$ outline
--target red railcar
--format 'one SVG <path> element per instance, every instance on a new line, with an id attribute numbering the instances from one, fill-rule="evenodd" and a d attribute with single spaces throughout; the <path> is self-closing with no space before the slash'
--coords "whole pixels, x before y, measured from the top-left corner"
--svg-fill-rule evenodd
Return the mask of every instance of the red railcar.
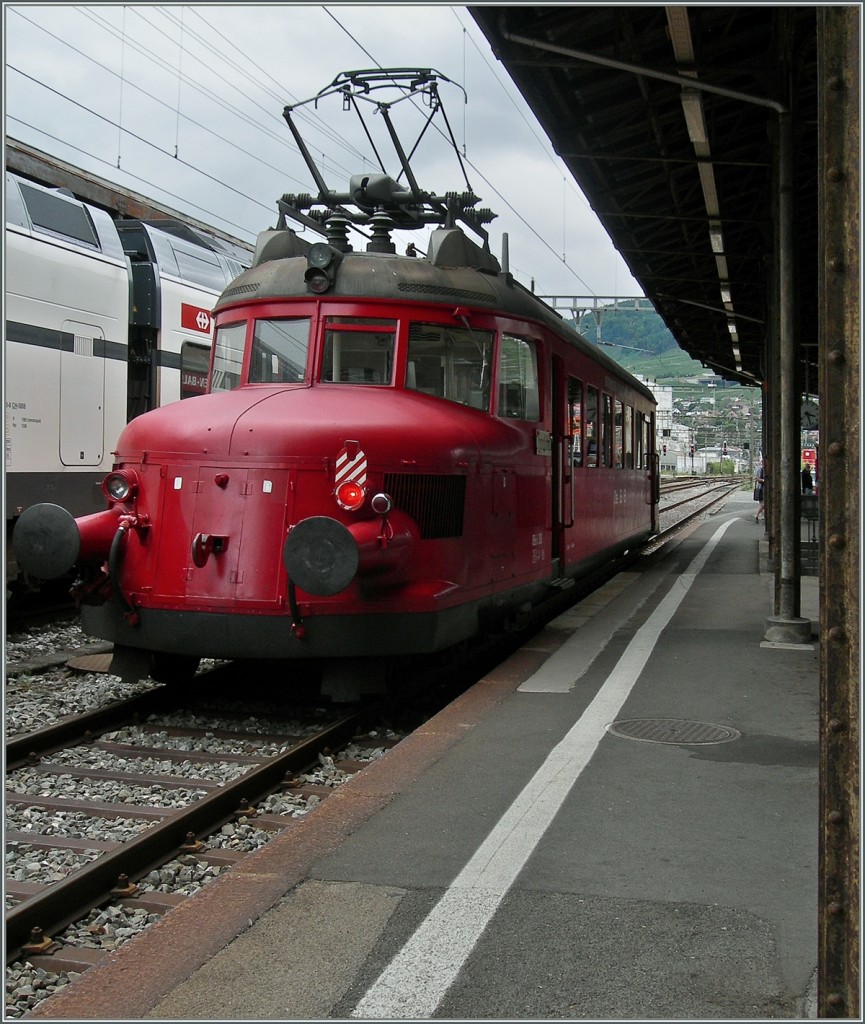
<path id="1" fill-rule="evenodd" d="M 139 671 L 142 657 L 155 679 L 187 674 L 201 658 L 334 659 L 434 652 L 517 619 L 555 591 L 656 532 L 658 489 L 654 396 L 515 280 L 492 256 L 481 224 L 493 217 L 470 192 L 436 197 L 420 192 L 404 159 L 410 188 L 384 175 L 355 176 L 344 196 L 328 190 L 317 171 L 319 198 L 282 196 L 279 209 L 328 238 L 312 245 L 284 226 L 260 236 L 252 267 L 233 281 L 217 301 L 208 393 L 140 416 L 122 430 L 112 472 L 104 482 L 107 510 L 76 520 L 56 505 L 34 506 L 20 518 L 13 541 L 20 564 L 35 577 L 50 578 L 79 564 L 83 628 L 115 643 L 115 671 Z M 352 72 L 330 90 L 365 92 L 408 80 L 408 92 L 424 91 L 437 103 L 436 72 Z M 390 229 L 435 224 L 426 255 L 396 255 Z M 347 234 L 361 223 L 371 228 L 365 252 L 352 251 Z M 455 225 L 458 219 L 483 237 L 479 246 Z M 388 104 L 377 110 L 390 127 Z"/>
<path id="2" fill-rule="evenodd" d="M 435 231 L 427 259 L 378 252 L 346 253 L 324 242 L 309 247 L 290 230 L 264 236 L 255 263 L 224 292 L 217 305 L 210 394 L 133 419 L 118 439 L 114 472 L 105 480 L 109 509 L 75 522 L 54 506 L 39 506 L 16 532 L 16 552 L 37 576 L 67 569 L 69 559 L 91 566 L 83 611 L 84 629 L 126 648 L 157 654 L 156 676 L 201 657 L 282 659 L 432 652 L 456 643 L 541 601 L 555 588 L 631 547 L 657 530 L 654 397 L 497 266 L 491 257 L 456 228 Z"/>

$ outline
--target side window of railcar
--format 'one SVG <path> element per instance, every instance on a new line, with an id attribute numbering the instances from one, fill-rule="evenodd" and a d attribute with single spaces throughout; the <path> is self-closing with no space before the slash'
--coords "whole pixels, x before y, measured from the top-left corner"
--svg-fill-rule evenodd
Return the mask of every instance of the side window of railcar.
<path id="1" fill-rule="evenodd" d="M 225 273 L 215 253 L 209 252 L 201 247 L 184 249 L 177 242 L 173 242 L 174 254 L 181 277 L 186 281 L 194 282 L 220 292 L 225 286 L 226 282 Z"/>
<path id="2" fill-rule="evenodd" d="M 629 405 L 625 405 L 624 410 L 624 465 L 626 469 L 634 469 L 633 434 L 633 408 Z"/>
<path id="3" fill-rule="evenodd" d="M 278 319 L 258 319 L 254 324 L 252 353 L 249 372 L 249 383 L 295 383 L 303 381 L 305 377 L 311 322 L 309 318 L 288 320 Z"/>
<path id="4" fill-rule="evenodd" d="M 644 467 L 644 442 L 645 416 L 641 411 L 637 410 L 635 414 L 635 459 L 634 464 L 637 469 Z"/>
<path id="5" fill-rule="evenodd" d="M 568 413 L 569 421 L 568 425 L 571 465 L 579 467 L 583 466 L 583 388 L 582 381 L 572 377 L 568 377 Z"/>
<path id="6" fill-rule="evenodd" d="M 38 230 L 51 235 L 73 240 L 77 243 L 96 250 L 100 249 L 97 235 L 86 209 L 79 203 L 31 186 L 22 182 L 19 187 L 34 227 Z"/>
<path id="7" fill-rule="evenodd" d="M 441 324 L 411 323 L 409 331 L 406 378 L 406 388 L 449 400 L 480 410 L 488 411 L 490 402 L 493 337 L 492 332 L 453 327 Z"/>
<path id="8" fill-rule="evenodd" d="M 539 395 L 536 348 L 534 341 L 503 333 L 501 343 L 499 383 L 498 414 L 503 417 L 524 420 L 539 420 Z"/>
<path id="9" fill-rule="evenodd" d="M 325 346 L 321 372 L 321 381 L 327 383 L 379 384 L 392 384 L 396 324 L 396 320 L 380 320 L 365 318 L 329 316 L 326 322 Z"/>
<path id="10" fill-rule="evenodd" d="M 180 360 L 180 398 L 183 399 L 206 393 L 208 369 L 211 347 L 194 342 L 185 341 L 181 343 Z"/>
<path id="11" fill-rule="evenodd" d="M 617 399 L 614 404 L 614 459 L 613 464 L 615 468 L 622 468 L 624 464 L 624 426 L 623 403 Z"/>
<path id="12" fill-rule="evenodd" d="M 600 435 L 599 424 L 599 393 L 596 387 L 589 385 L 587 389 L 585 424 L 586 462 L 587 467 L 596 468 L 599 464 L 599 439 Z"/>
<path id="13" fill-rule="evenodd" d="M 238 387 L 240 383 L 247 324 L 243 323 L 224 325 L 217 328 L 215 336 L 211 392 L 228 391 Z"/>
<path id="14" fill-rule="evenodd" d="M 602 396 L 603 400 L 602 429 L 603 455 L 602 463 L 606 467 L 612 467 L 613 420 L 612 405 L 612 400 L 610 395 L 604 393 Z"/>

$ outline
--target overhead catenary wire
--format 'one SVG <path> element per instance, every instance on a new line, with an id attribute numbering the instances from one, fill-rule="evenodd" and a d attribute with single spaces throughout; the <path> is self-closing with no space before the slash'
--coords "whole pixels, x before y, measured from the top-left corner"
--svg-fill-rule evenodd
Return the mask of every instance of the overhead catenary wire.
<path id="1" fill-rule="evenodd" d="M 282 120 L 274 114 L 272 108 L 266 107 L 255 101 L 249 93 L 242 93 L 245 102 L 263 113 L 266 119 L 273 122 L 273 127 L 254 118 L 246 111 L 206 90 L 192 76 L 182 75 L 180 80 L 211 102 L 237 117 L 251 127 L 261 131 L 289 153 L 293 150 L 282 129 Z M 306 117 L 310 124 L 330 141 L 340 146 L 353 157 L 364 155 L 346 143 L 339 134 L 315 117 Z M 196 39 L 221 62 L 236 67 L 237 72 L 253 85 L 258 85 L 254 77 L 243 71 L 231 57 L 209 45 L 199 35 Z M 117 38 L 121 38 L 116 28 L 100 15 L 90 11 L 81 12 Z M 153 60 L 166 70 L 172 70 L 168 62 L 157 56 L 151 57 L 152 52 L 135 43 L 136 51 Z M 175 42 L 166 33 L 140 12 L 136 11 L 139 18 L 171 42 Z M 185 116 L 187 121 L 231 144 L 211 128 Z M 207 70 L 211 70 L 211 66 L 195 53 L 191 57 Z M 88 55 L 82 54 L 95 64 L 110 71 L 103 63 Z M 141 86 L 135 86 L 138 90 L 152 99 L 156 98 Z M 275 101 L 281 102 L 285 99 L 273 93 Z M 238 87 L 228 81 L 229 86 L 239 91 Z M 347 172 L 334 160 L 334 165 Z M 161 105 L 166 106 L 163 100 L 157 100 Z M 78 53 L 83 52 L 74 47 Z"/>
<path id="2" fill-rule="evenodd" d="M 175 158 L 179 155 L 180 116 L 182 87 L 182 69 L 184 50 L 184 8 L 181 6 L 180 33 L 178 63 L 178 86 L 176 102 L 175 137 Z"/>
<path id="3" fill-rule="evenodd" d="M 76 7 L 70 9 L 100 25 L 103 31 L 122 41 L 129 49 L 147 57 L 148 63 L 170 74 L 175 82 L 178 99 L 173 108 L 134 81 L 131 73 L 124 72 L 124 89 L 133 90 L 174 112 L 173 146 L 156 143 L 137 132 L 129 132 L 128 136 L 151 148 L 154 152 L 166 157 L 254 204 L 273 213 L 273 206 L 261 202 L 245 188 L 229 186 L 225 177 L 206 173 L 200 163 L 181 159 L 182 147 L 181 120 L 224 145 L 236 149 L 237 141 L 192 116 L 193 107 L 189 104 L 181 114 L 179 99 L 182 90 L 184 97 L 192 90 L 233 117 L 237 118 L 252 131 L 263 134 L 296 156 L 290 141 L 278 130 L 283 126 L 270 107 L 254 97 L 256 92 L 283 102 L 292 95 L 255 60 L 246 55 L 236 39 L 230 39 L 197 8 L 192 7 L 176 13 L 169 7 L 130 5 L 128 9 L 153 31 L 157 32 L 179 50 L 179 58 L 170 62 L 162 58 L 158 51 L 167 52 L 164 47 L 150 48 L 140 45 L 137 32 L 119 30 L 105 18 L 99 8 Z M 466 163 L 532 236 L 590 293 L 594 291 L 564 258 L 565 253 L 558 254 L 545 238 L 473 161 L 464 156 Z M 243 103 L 241 107 L 203 87 L 193 74 L 191 66 L 194 62 L 206 69 L 231 68 L 233 74 L 222 76 L 221 83 L 240 90 L 243 82 L 251 87 L 242 91 Z M 474 47 L 505 96 L 518 112 L 548 159 L 555 164 L 549 149 L 513 98 L 468 30 L 454 11 L 462 35 L 463 65 L 466 61 L 465 52 L 468 42 Z M 332 142 L 342 152 L 351 154 L 353 161 L 370 159 L 310 110 L 309 128 Z M 67 32 L 61 36 L 23 13 L 26 8 L 14 8 L 14 13 L 36 28 L 104 70 L 116 76 L 116 72 L 74 45 L 75 34 Z M 382 68 L 358 36 L 345 27 L 330 9 L 321 8 L 366 58 Z M 285 166 L 277 166 L 256 150 L 255 165 L 290 182 L 292 178 Z M 25 118 L 12 119 L 47 137 L 52 134 Z M 168 32 L 158 24 L 159 19 L 174 27 L 179 35 Z M 60 138 L 61 143 L 84 153 L 85 149 Z M 40 88 L 50 88 L 31 75 L 29 80 Z M 127 133 L 118 116 L 117 132 Z M 349 177 L 349 170 L 334 163 L 339 171 Z M 86 104 L 73 101 L 83 112 L 88 109 Z M 464 154 L 467 147 L 464 126 L 462 145 Z M 155 190 L 166 192 L 163 186 L 151 183 Z M 332 156 L 322 152 L 322 160 L 332 161 Z M 137 173 L 135 179 L 147 183 L 148 179 Z M 248 228 L 241 228 L 243 235 L 256 233 Z M 190 200 L 167 192 L 186 204 Z M 263 111 L 264 118 L 255 117 L 255 110 Z M 215 216 L 229 224 L 223 213 Z M 123 174 L 130 174 L 124 159 Z M 53 94 L 68 98 L 56 88 Z M 105 117 L 90 109 L 89 115 Z M 297 181 L 298 188 L 303 189 L 306 183 Z M 214 43 L 214 36 L 227 45 Z M 98 154 L 91 154 L 93 159 L 102 160 Z M 11 68 L 21 74 L 27 74 L 18 68 Z M 585 199 L 575 191 L 582 203 Z M 272 128 L 269 121 L 277 122 Z"/>
<path id="4" fill-rule="evenodd" d="M 75 100 L 65 97 L 68 102 L 109 125 L 120 127 L 124 134 L 168 157 L 198 173 L 209 180 L 248 200 L 259 205 L 272 212 L 272 206 L 267 206 L 245 193 L 203 170 L 196 164 L 189 163 L 179 158 L 174 158 L 169 150 L 163 148 L 131 130 L 118 125 L 109 118 Z M 43 83 L 38 83 L 44 88 L 58 96 L 62 97 L 62 93 Z M 19 69 L 11 68 L 17 73 L 34 81 L 38 81 Z M 11 119 L 25 123 L 13 115 L 6 114 Z"/>
<path id="5" fill-rule="evenodd" d="M 468 157 L 464 157 L 466 163 L 492 190 L 529 231 L 554 255 L 558 256 L 553 248 L 541 234 L 527 221 L 475 165 Z M 367 51 L 330 11 L 326 11 L 329 15 L 340 28 L 348 35 L 350 39 L 358 45 L 369 59 L 374 61 L 377 67 L 382 68 L 381 64 Z M 566 261 L 563 256 L 562 261 L 566 269 L 593 295 L 594 292 L 579 275 Z M 536 139 L 540 142 L 536 133 L 531 129 Z M 436 129 L 442 134 L 440 129 Z"/>
<path id="6" fill-rule="evenodd" d="M 283 134 L 255 120 L 242 110 L 208 93 L 189 75 L 181 75 L 182 82 L 226 111 L 235 115 L 252 127 L 265 133 L 288 153 L 292 151 L 289 141 Z M 17 11 L 18 15 L 55 40 L 68 47 L 95 66 L 116 77 L 117 73 L 103 62 L 87 54 L 67 40 Z M 88 17 L 122 42 L 125 50 L 126 37 L 102 18 L 90 11 L 82 10 L 81 13 Z M 184 120 L 232 147 L 236 145 L 235 141 L 221 135 L 213 129 L 188 115 L 184 115 Z M 167 62 L 133 40 L 128 43 L 135 50 L 166 70 L 173 70 Z M 122 81 L 160 106 L 172 111 L 173 107 L 142 86 L 127 81 L 124 74 Z M 298 186 L 304 187 L 305 183 L 291 178 L 282 166 L 268 165 L 277 173 L 295 181 Z M 7 68 L 17 71 L 47 89 L 51 88 L 13 65 L 7 63 Z M 78 103 L 57 90 L 50 90 L 84 109 L 88 109 L 84 104 Z M 281 124 L 278 118 L 274 118 L 275 125 Z M 153 143 L 159 151 L 167 151 Z M 119 119 L 117 123 L 118 131 L 121 127 Z M 259 163 L 266 163 L 259 156 Z M 250 200 L 255 201 L 253 196 L 247 196 Z"/>
<path id="7" fill-rule="evenodd" d="M 237 230 L 239 240 L 245 240 L 244 236 L 254 241 L 256 233 L 243 226 L 228 220 L 223 214 L 219 214 L 164 188 L 159 188 L 162 193 L 192 209 L 197 210 L 209 218 L 220 221 Z M 12 115 L 7 114 L 7 118 L 35 131 L 53 142 L 67 146 L 76 152 L 113 167 L 114 164 L 95 154 L 47 132 L 43 129 L 22 120 Z M 153 183 L 125 169 L 124 173 L 131 179 L 140 182 L 143 187 L 153 187 Z"/>
<path id="8" fill-rule="evenodd" d="M 542 138 L 535 129 L 535 127 L 515 100 L 513 95 L 504 84 L 498 74 L 474 39 L 469 36 L 470 41 L 478 55 L 500 88 L 504 96 L 514 109 L 528 129 L 535 138 L 541 151 L 546 155 L 558 173 L 562 173 L 562 167 L 551 152 L 547 141 Z M 591 207 L 580 189 L 565 174 L 565 179 L 571 192 L 581 203 L 586 209 L 591 211 Z M 452 8 L 453 14 L 466 33 L 461 19 L 456 9 Z"/>
<path id="9" fill-rule="evenodd" d="M 557 256 L 554 249 L 547 241 L 515 208 L 476 166 L 466 158 L 466 163 L 473 169 L 529 231 L 552 253 Z M 324 11 L 347 36 L 364 54 L 371 61 L 379 68 L 384 67 L 373 55 L 339 19 L 326 7 L 322 7 Z M 505 95 L 518 111 L 545 153 L 549 156 L 548 151 L 532 125 L 516 105 L 510 95 L 496 75 L 486 59 L 472 39 L 473 44 L 483 58 L 485 63 L 495 78 Z M 563 253 L 562 261 L 566 268 L 589 293 L 594 294 L 593 290 L 567 262 Z M 240 70 L 237 64 L 224 54 L 219 53 L 220 59 L 227 59 Z M 585 205 L 589 207 L 584 198 L 573 190 Z M 250 60 L 253 65 L 266 74 L 258 64 Z M 439 134 L 444 135 L 438 127 L 434 126 Z M 210 24 L 202 18 L 205 24 Z"/>
<path id="10" fill-rule="evenodd" d="M 273 111 L 279 108 L 275 104 L 284 104 L 287 98 L 296 103 L 296 97 L 247 54 L 240 54 L 259 73 L 258 77 L 249 73 L 232 55 L 237 50 L 237 46 L 202 16 L 196 8 L 188 8 L 206 27 L 226 42 L 231 49 L 227 52 L 216 47 L 199 33 L 192 33 L 193 38 L 206 50 L 213 54 L 221 63 L 233 68 L 244 80 L 274 100 L 274 107 L 265 106 L 254 100 L 249 93 L 243 93 L 243 99 L 258 109 L 278 127 L 282 128 L 282 121 Z M 313 112 L 306 112 L 302 117 L 315 130 L 356 159 L 370 159 L 363 152 L 352 145 L 322 119 Z M 180 24 L 179 19 L 167 10 L 161 8 L 160 13 L 176 25 Z M 283 134 L 275 132 L 275 137 L 291 149 Z M 156 29 L 154 23 L 139 12 L 139 16 Z M 204 61 L 195 57 L 202 66 L 209 67 Z M 264 85 L 265 78 L 272 83 L 272 87 Z M 167 38 L 171 39 L 166 33 L 162 33 Z"/>

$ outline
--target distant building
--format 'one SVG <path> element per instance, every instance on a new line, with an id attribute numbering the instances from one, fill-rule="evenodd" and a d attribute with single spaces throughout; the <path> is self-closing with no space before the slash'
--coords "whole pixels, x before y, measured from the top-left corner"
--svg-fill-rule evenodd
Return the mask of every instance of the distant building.
<path id="1" fill-rule="evenodd" d="M 667 445 L 667 453 L 670 463 L 670 468 L 675 468 L 675 457 L 672 450 L 673 446 L 673 389 L 671 385 L 660 385 L 655 381 L 650 381 L 638 374 L 636 376 L 653 394 L 657 402 L 656 423 L 656 436 L 657 450 L 661 456 L 661 469 L 665 469 L 664 446 Z"/>

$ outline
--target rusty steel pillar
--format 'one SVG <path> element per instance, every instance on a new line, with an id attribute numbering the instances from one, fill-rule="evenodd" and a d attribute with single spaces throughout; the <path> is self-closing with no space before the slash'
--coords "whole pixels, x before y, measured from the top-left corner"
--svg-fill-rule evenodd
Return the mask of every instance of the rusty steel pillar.
<path id="1" fill-rule="evenodd" d="M 778 270 L 778 248 L 776 243 L 767 257 L 767 280 L 765 344 L 761 369 L 763 373 L 762 396 L 762 453 L 766 478 L 764 489 L 765 504 L 763 533 L 767 548 L 766 568 L 773 578 L 772 614 L 777 614 L 779 604 L 778 585 L 779 574 L 777 570 L 778 561 L 776 513 L 778 507 L 777 468 L 780 464 L 780 435 L 777 428 L 778 416 L 778 396 L 780 392 L 779 351 L 779 304 L 780 282 Z M 769 142 L 773 150 L 777 148 L 777 118 L 768 123 Z M 773 220 L 777 221 L 777 160 L 773 177 Z"/>
<path id="2" fill-rule="evenodd" d="M 778 540 L 776 558 L 776 613 L 767 619 L 765 637 L 770 642 L 807 643 L 811 637 L 811 621 L 800 616 L 801 597 L 799 504 L 800 432 L 799 416 L 800 396 L 797 368 L 798 357 L 795 309 L 793 242 L 794 222 L 793 139 L 791 112 L 787 111 L 778 115 L 777 138 L 777 251 L 778 390 L 777 438 L 773 448 L 779 454 L 772 467 L 773 492 L 778 498 L 777 508 L 772 513 L 773 536 Z"/>
<path id="3" fill-rule="evenodd" d="M 860 314 L 860 184 L 859 5 L 818 8 L 819 240 L 819 408 L 821 454 L 819 509 L 821 553 L 820 584 L 820 872 L 818 902 L 818 1017 L 860 1019 L 859 924 L 860 805 L 859 800 L 859 595 Z"/>

